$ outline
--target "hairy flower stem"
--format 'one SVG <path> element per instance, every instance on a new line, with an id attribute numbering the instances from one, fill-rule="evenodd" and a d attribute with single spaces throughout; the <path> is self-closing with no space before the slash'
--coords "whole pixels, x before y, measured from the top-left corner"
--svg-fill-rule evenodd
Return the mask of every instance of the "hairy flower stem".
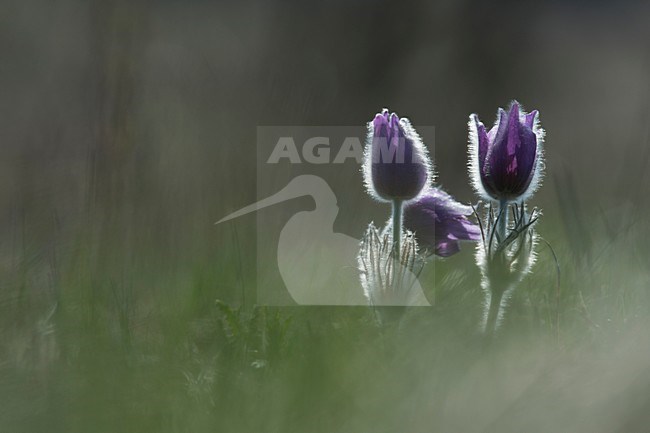
<path id="1" fill-rule="evenodd" d="M 505 287 L 500 287 L 504 282 L 492 275 L 489 279 L 490 297 L 489 307 L 485 327 L 485 331 L 487 335 L 493 335 L 497 326 L 497 322 L 500 312 L 503 295 L 505 291 Z M 499 204 L 498 217 L 498 221 L 495 228 L 498 241 L 497 245 L 505 241 L 507 236 L 508 218 L 508 202 L 502 199 Z M 505 250 L 502 249 L 495 257 L 490 250 L 488 254 L 488 260 L 493 262 L 498 262 L 498 266 L 502 266 L 505 261 Z"/>
<path id="2" fill-rule="evenodd" d="M 491 290 L 489 308 L 485 328 L 485 333 L 489 336 L 493 335 L 496 329 L 497 321 L 500 311 L 501 304 L 504 292 L 501 290 Z"/>
<path id="3" fill-rule="evenodd" d="M 499 217 L 497 228 L 497 233 L 499 242 L 503 242 L 507 236 L 508 216 L 508 202 L 505 200 L 501 200 L 499 204 L 499 214 L 498 219 Z"/>
<path id="4" fill-rule="evenodd" d="M 402 200 L 396 199 L 392 201 L 392 205 L 393 237 L 392 235 L 393 243 L 393 247 L 394 259 L 399 262 L 400 260 L 401 243 L 402 231 L 402 224 L 403 204 Z"/>

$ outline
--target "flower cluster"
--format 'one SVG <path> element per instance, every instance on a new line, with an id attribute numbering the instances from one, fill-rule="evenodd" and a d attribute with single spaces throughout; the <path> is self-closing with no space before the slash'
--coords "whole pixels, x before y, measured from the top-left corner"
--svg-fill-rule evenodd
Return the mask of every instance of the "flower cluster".
<path id="1" fill-rule="evenodd" d="M 433 254 L 447 258 L 460 250 L 459 241 L 477 241 L 480 237 L 479 227 L 468 219 L 472 209 L 455 201 L 451 196 L 440 189 L 433 187 L 433 167 L 424 144 L 408 119 L 399 116 L 384 109 L 369 124 L 363 171 L 365 184 L 370 195 L 380 201 L 392 203 L 392 215 L 383 230 L 379 230 L 371 222 L 362 240 L 358 258 L 364 292 L 370 305 L 414 305 L 415 299 L 422 299 L 423 294 L 417 280 L 427 257 Z"/>
<path id="2" fill-rule="evenodd" d="M 517 101 L 513 101 L 508 111 L 499 108 L 494 126 L 488 131 L 475 113 L 469 119 L 469 168 L 472 184 L 482 201 L 474 208 L 460 203 L 440 188 L 433 186 L 434 172 L 426 147 L 408 119 L 384 109 L 369 122 L 363 169 L 365 185 L 370 195 L 379 201 L 391 203 L 391 216 L 382 230 L 370 223 L 362 240 L 358 259 L 364 293 L 370 305 L 416 305 L 424 296 L 417 279 L 429 256 L 448 257 L 460 251 L 461 241 L 478 241 L 476 260 L 482 276 L 482 286 L 487 296 L 484 328 L 489 334 L 496 330 L 508 296 L 529 272 L 535 261 L 536 232 L 535 225 L 541 213 L 535 208 L 529 211 L 525 203 L 539 187 L 544 168 L 543 157 L 544 130 L 540 128 L 538 111 L 524 112 Z M 471 220 L 472 214 L 478 218 L 478 225 Z"/>

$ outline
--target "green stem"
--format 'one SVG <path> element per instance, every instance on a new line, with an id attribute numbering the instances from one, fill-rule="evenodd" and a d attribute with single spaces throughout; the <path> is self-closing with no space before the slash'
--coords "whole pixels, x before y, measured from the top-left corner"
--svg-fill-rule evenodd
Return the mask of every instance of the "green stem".
<path id="1" fill-rule="evenodd" d="M 498 239 L 501 243 L 504 241 L 507 235 L 508 219 L 508 201 L 502 199 L 499 203 L 499 219 L 497 227 L 497 231 Z"/>
<path id="2" fill-rule="evenodd" d="M 485 328 L 485 333 L 488 335 L 493 335 L 496 329 L 497 321 L 499 314 L 504 291 L 498 291 L 493 291 L 491 292 L 489 308 Z"/>
<path id="3" fill-rule="evenodd" d="M 497 322 L 501 308 L 501 304 L 505 290 L 505 280 L 507 272 L 506 261 L 506 254 L 505 249 L 501 249 L 499 254 L 492 254 L 491 250 L 488 260 L 488 273 L 487 277 L 490 290 L 490 299 L 488 312 L 485 327 L 485 332 L 488 336 L 492 336 L 496 332 Z M 508 200 L 499 201 L 498 220 L 495 228 L 498 241 L 499 244 L 504 243 L 507 236 L 508 222 Z"/>
<path id="4" fill-rule="evenodd" d="M 393 248 L 394 256 L 395 260 L 400 261 L 401 248 L 402 222 L 402 215 L 403 211 L 402 200 L 397 199 L 392 202 L 393 239 Z"/>

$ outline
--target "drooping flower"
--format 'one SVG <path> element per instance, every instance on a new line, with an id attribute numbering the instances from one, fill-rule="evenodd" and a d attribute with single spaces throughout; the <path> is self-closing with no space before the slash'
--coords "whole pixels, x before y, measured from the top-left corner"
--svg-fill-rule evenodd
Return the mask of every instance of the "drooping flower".
<path id="1" fill-rule="evenodd" d="M 413 232 L 420 248 L 431 254 L 435 254 L 442 257 L 448 257 L 460 251 L 460 241 L 477 241 L 482 238 L 479 226 L 466 218 L 473 213 L 472 208 L 458 202 L 451 196 L 441 189 L 431 187 L 416 200 L 408 203 L 404 207 L 404 228 Z"/>
<path id="2" fill-rule="evenodd" d="M 497 120 L 491 130 L 487 132 L 485 127 L 476 114 L 472 114 L 469 121 L 470 137 L 470 169 L 473 185 L 479 195 L 485 199 L 503 202 L 527 200 L 538 188 L 543 168 L 543 148 L 544 130 L 539 126 L 538 111 L 534 110 L 527 114 L 520 110 L 520 104 L 514 100 L 508 113 L 499 107 Z"/>
<path id="3" fill-rule="evenodd" d="M 427 151 L 420 138 L 408 119 L 399 117 L 385 109 L 376 115 L 373 121 L 368 123 L 368 137 L 365 150 L 364 173 L 364 182 L 371 195 L 382 201 L 406 201 L 417 197 L 431 180 L 432 176 L 432 171 Z"/>

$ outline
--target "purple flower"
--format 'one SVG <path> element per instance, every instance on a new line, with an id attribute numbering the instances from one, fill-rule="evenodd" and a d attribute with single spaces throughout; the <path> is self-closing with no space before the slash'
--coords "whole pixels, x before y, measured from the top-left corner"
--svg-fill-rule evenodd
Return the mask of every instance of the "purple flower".
<path id="1" fill-rule="evenodd" d="M 404 227 L 414 233 L 419 246 L 423 249 L 442 257 L 448 257 L 460 251 L 460 241 L 476 241 L 481 239 L 480 228 L 466 217 L 473 213 L 472 208 L 456 201 L 448 194 L 439 188 L 429 188 L 420 198 L 415 201 L 408 203 L 404 206 Z"/>
<path id="2" fill-rule="evenodd" d="M 385 108 L 368 125 L 369 131 L 365 154 L 364 173 L 364 180 L 369 192 L 378 199 L 386 201 L 401 200 L 411 200 L 419 195 L 432 176 L 430 164 L 426 149 L 417 133 L 406 118 L 399 118 L 396 113 L 391 113 Z"/>
<path id="3" fill-rule="evenodd" d="M 513 101 L 508 113 L 499 107 L 497 121 L 488 133 L 476 114 L 472 114 L 469 121 L 470 135 L 470 168 L 473 184 L 478 194 L 487 200 L 505 201 L 526 200 L 538 187 L 543 168 L 542 149 L 544 130 L 539 127 L 538 111 L 534 110 L 530 113 L 521 112 L 518 101 Z"/>

